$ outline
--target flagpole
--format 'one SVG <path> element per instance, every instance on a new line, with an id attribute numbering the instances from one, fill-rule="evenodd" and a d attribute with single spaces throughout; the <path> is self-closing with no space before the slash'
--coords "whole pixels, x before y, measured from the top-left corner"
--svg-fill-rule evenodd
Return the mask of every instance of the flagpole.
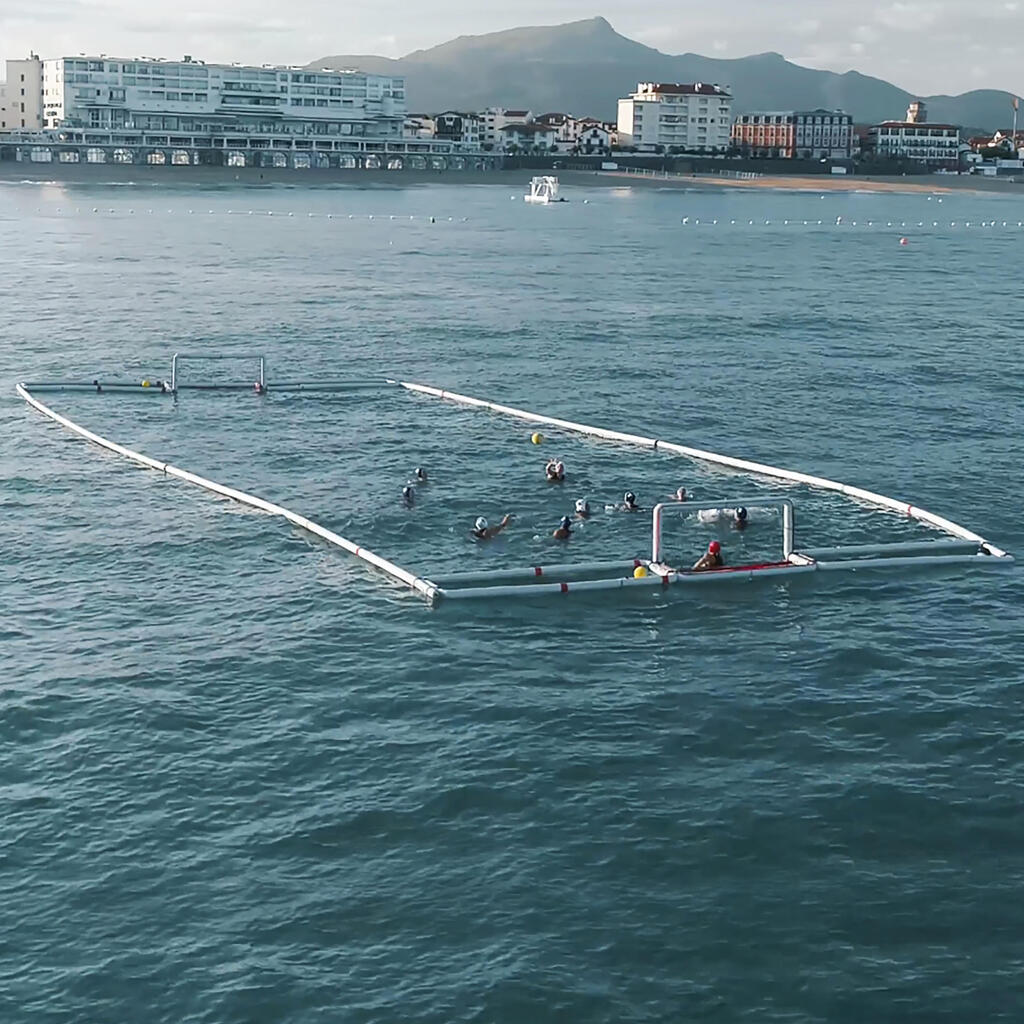
<path id="1" fill-rule="evenodd" d="M 1014 96 L 1012 101 L 1013 113 L 1013 126 L 1011 136 L 1011 143 L 1015 158 L 1019 151 L 1017 140 L 1017 123 L 1019 103 L 1019 98 Z"/>

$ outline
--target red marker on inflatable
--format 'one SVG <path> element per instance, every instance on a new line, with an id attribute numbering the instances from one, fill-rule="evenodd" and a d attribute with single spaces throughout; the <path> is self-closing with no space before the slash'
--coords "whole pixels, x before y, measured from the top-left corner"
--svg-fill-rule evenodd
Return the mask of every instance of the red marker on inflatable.
<path id="1" fill-rule="evenodd" d="M 902 236 L 899 241 L 899 246 L 908 246 L 909 242 L 908 238 Z"/>

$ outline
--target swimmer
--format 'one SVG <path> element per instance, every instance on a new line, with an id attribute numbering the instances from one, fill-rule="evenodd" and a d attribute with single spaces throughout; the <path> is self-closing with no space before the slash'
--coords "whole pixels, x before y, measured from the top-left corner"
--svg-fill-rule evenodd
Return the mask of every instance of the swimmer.
<path id="1" fill-rule="evenodd" d="M 413 507 L 415 500 L 415 492 L 413 487 L 409 485 L 403 486 L 402 497 L 404 504 L 408 507 Z"/>
<path id="2" fill-rule="evenodd" d="M 622 503 L 605 506 L 606 511 L 642 512 L 647 511 L 637 504 L 636 496 L 633 492 L 629 491 L 624 494 Z"/>
<path id="3" fill-rule="evenodd" d="M 702 509 L 696 512 L 698 521 L 702 523 L 714 523 L 720 521 L 723 516 L 733 516 L 732 510 L 726 510 L 719 508 L 713 508 L 711 509 Z"/>
<path id="4" fill-rule="evenodd" d="M 682 503 L 687 501 L 687 492 L 685 487 L 679 487 L 673 496 L 672 496 L 675 501 Z"/>
<path id="5" fill-rule="evenodd" d="M 734 524 L 734 528 L 742 531 L 748 526 L 748 510 L 744 507 L 737 507 L 734 514 L 735 519 Z"/>
<path id="6" fill-rule="evenodd" d="M 721 567 L 725 564 L 721 552 L 721 545 L 717 540 L 713 540 L 709 544 L 707 552 L 694 564 L 691 571 L 705 571 Z"/>
<path id="7" fill-rule="evenodd" d="M 545 468 L 545 474 L 548 482 L 563 482 L 565 478 L 565 470 L 564 463 L 560 461 L 551 459 L 547 464 Z"/>
<path id="8" fill-rule="evenodd" d="M 575 503 L 575 514 L 577 518 L 586 520 L 592 515 L 589 501 L 585 499 L 577 499 Z"/>
<path id="9" fill-rule="evenodd" d="M 253 390 L 256 395 L 262 395 L 266 393 L 266 389 L 264 385 L 259 381 L 255 381 L 253 385 Z"/>
<path id="10" fill-rule="evenodd" d="M 513 515 L 510 513 L 505 515 L 497 525 L 493 526 L 489 526 L 487 519 L 482 516 L 478 517 L 475 521 L 472 535 L 475 539 L 482 540 L 487 540 L 492 539 L 502 532 L 511 522 Z"/>
<path id="11" fill-rule="evenodd" d="M 566 540 L 572 536 L 571 519 L 567 516 L 563 516 L 558 527 L 553 531 L 552 535 L 555 539 Z"/>
<path id="12" fill-rule="evenodd" d="M 417 467 L 414 472 L 415 479 L 419 484 L 424 485 L 428 483 L 428 477 L 426 471 L 421 467 Z"/>

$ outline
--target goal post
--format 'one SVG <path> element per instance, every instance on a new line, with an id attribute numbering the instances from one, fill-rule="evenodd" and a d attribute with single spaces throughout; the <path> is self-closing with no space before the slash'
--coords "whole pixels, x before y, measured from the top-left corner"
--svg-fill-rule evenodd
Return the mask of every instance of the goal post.
<path id="1" fill-rule="evenodd" d="M 221 362 L 231 361 L 251 366 L 256 375 L 244 384 L 236 381 L 220 380 L 210 384 L 184 385 L 189 388 L 208 389 L 250 387 L 255 383 L 259 384 L 261 392 L 266 390 L 266 360 L 262 353 L 230 352 L 175 352 L 172 358 L 171 379 L 171 391 L 176 393 L 179 387 L 179 365 L 186 362 L 216 361 Z"/>
<path id="2" fill-rule="evenodd" d="M 795 520 L 793 502 L 783 496 L 759 496 L 704 503 L 682 502 L 660 503 L 654 507 L 652 515 L 652 548 L 651 563 L 661 564 L 663 549 L 662 536 L 664 519 L 666 515 L 716 510 L 732 510 L 740 507 L 777 508 L 781 511 L 782 529 L 782 552 L 783 560 L 788 560 L 794 549 Z"/>

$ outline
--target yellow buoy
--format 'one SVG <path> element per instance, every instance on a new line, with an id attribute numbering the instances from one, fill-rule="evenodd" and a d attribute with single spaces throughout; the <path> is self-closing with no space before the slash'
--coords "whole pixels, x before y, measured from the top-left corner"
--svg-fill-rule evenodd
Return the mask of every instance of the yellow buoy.
<path id="1" fill-rule="evenodd" d="M 148 379 L 144 379 L 141 384 L 142 388 L 146 388 L 150 387 L 150 383 Z"/>
<path id="2" fill-rule="evenodd" d="M 531 435 L 531 442 L 535 445 L 539 445 L 544 441 L 543 436 L 540 432 L 536 432 Z"/>
<path id="3" fill-rule="evenodd" d="M 646 578 L 648 575 L 648 571 L 645 567 L 641 565 L 636 567 L 633 574 L 634 578 L 639 579 Z"/>

